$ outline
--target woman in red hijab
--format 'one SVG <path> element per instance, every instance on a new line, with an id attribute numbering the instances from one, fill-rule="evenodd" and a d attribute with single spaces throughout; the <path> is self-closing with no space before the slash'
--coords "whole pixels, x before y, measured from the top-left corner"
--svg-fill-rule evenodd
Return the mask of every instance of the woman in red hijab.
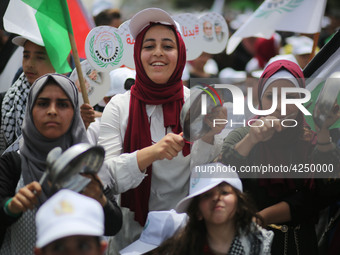
<path id="1" fill-rule="evenodd" d="M 311 131 L 304 121 L 303 113 L 293 104 L 286 104 L 286 116 L 281 113 L 281 102 L 282 88 L 305 88 L 304 77 L 300 67 L 291 61 L 279 60 L 270 64 L 264 71 L 260 79 L 258 88 L 259 110 L 267 110 L 271 108 L 277 89 L 277 106 L 272 113 L 266 116 L 258 116 L 246 127 L 242 127 L 234 130 L 225 138 L 221 156 L 223 164 L 229 164 L 240 170 L 249 169 L 262 170 L 277 169 L 268 174 L 255 173 L 244 175 L 242 179 L 245 191 L 250 193 L 258 208 L 258 214 L 264 219 L 264 225 L 275 231 L 272 249 L 272 254 L 317 254 L 317 245 L 314 227 L 317 208 L 313 201 L 315 190 L 315 183 L 310 174 L 303 175 L 297 171 L 288 173 L 288 169 L 295 169 L 305 165 L 309 166 L 313 163 L 333 163 L 336 168 L 338 164 L 334 153 L 335 145 L 330 142 L 329 130 L 325 128 L 315 133 Z M 287 92 L 286 98 L 297 99 L 301 97 L 300 93 Z"/>
<path id="2" fill-rule="evenodd" d="M 131 92 L 115 96 L 109 103 L 104 110 L 100 129 L 99 142 L 106 150 L 106 168 L 101 177 L 104 183 L 113 189 L 116 193 L 121 194 L 121 206 L 130 209 L 125 214 L 123 222 L 130 228 L 120 245 L 128 245 L 138 237 L 144 225 L 149 211 L 169 210 L 175 207 L 178 201 L 187 195 L 189 187 L 190 169 L 190 144 L 183 139 L 180 121 L 180 113 L 183 105 L 190 93 L 188 88 L 184 87 L 181 79 L 186 60 L 186 49 L 182 37 L 176 28 L 176 24 L 169 14 L 159 8 L 148 8 L 136 14 L 129 23 L 130 32 L 135 39 L 134 56 L 136 71 L 135 85 L 131 88 Z M 193 149 L 197 145 L 200 149 L 198 158 L 210 160 L 217 156 L 212 153 L 214 146 L 214 134 L 220 131 L 216 129 L 195 143 Z"/>

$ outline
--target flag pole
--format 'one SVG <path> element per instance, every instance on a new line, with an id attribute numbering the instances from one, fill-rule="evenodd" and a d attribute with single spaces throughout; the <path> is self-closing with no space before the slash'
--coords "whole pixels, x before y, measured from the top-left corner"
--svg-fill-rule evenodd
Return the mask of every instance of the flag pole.
<path id="1" fill-rule="evenodd" d="M 74 59 L 78 77 L 79 82 L 83 99 L 84 103 L 90 104 L 89 100 L 85 85 L 85 79 L 84 79 L 82 70 L 79 57 L 77 48 L 74 36 L 72 31 L 73 31 L 69 13 L 68 5 L 66 0 L 62 0 L 60 1 L 64 10 L 64 13 L 67 14 L 66 22 L 68 33 L 69 39 L 71 46 L 72 52 Z"/>
<path id="2" fill-rule="evenodd" d="M 71 45 L 72 52 L 74 59 L 78 77 L 79 82 L 83 99 L 84 103 L 90 104 L 89 100 L 85 85 L 85 79 L 84 79 L 80 61 L 76 44 L 74 36 L 72 33 L 68 32 L 69 38 Z"/>
<path id="3" fill-rule="evenodd" d="M 309 60 L 308 62 L 309 62 L 314 58 L 316 50 L 317 45 L 319 40 L 320 32 L 316 32 L 318 33 L 314 33 L 313 38 L 313 44 L 312 49 Z"/>

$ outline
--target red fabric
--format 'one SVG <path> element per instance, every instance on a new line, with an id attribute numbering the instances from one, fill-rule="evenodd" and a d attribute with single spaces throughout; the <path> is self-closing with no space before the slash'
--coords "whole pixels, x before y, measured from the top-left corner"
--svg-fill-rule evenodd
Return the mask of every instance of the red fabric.
<path id="1" fill-rule="evenodd" d="M 80 58 L 86 58 L 85 49 L 85 41 L 88 34 L 94 26 L 95 26 L 93 21 L 89 16 L 82 3 L 80 0 L 67 0 L 67 2 L 69 9 L 71 21 L 73 29 L 73 33 L 75 38 L 78 54 Z"/>
<path id="2" fill-rule="evenodd" d="M 283 69 L 289 72 L 295 77 L 297 78 L 298 83 L 301 88 L 305 88 L 305 81 L 303 73 L 300 67 L 295 63 L 291 61 L 285 60 L 278 60 L 276 61 L 275 61 L 269 65 L 267 67 L 263 72 L 260 78 L 258 88 L 258 95 L 260 106 L 259 104 L 260 109 L 262 109 L 261 98 L 262 92 L 265 84 L 268 79 L 273 75 L 279 71 Z"/>
<path id="3" fill-rule="evenodd" d="M 203 253 L 201 254 L 208 255 L 214 255 L 214 254 L 208 244 L 207 241 L 206 242 L 203 248 Z"/>
<path id="4" fill-rule="evenodd" d="M 278 49 L 275 43 L 274 37 L 273 36 L 269 39 L 261 38 L 257 38 L 255 42 L 254 49 L 255 47 L 255 57 L 258 61 L 260 67 L 263 69 L 269 60 L 271 58 L 277 55 L 278 53 Z"/>
<path id="5" fill-rule="evenodd" d="M 299 138 L 302 134 L 304 126 L 307 125 L 301 112 L 300 111 L 296 119 L 298 123 L 297 127 L 287 129 L 279 133 L 275 133 L 271 139 L 265 142 L 260 143 L 257 148 L 260 152 L 260 162 L 263 164 L 278 165 L 282 164 L 288 167 L 291 162 L 292 157 L 297 155 L 291 155 L 296 151 L 298 154 L 298 158 L 301 163 L 307 163 L 307 160 L 312 150 L 314 145 L 312 144 L 315 139 L 311 137 L 311 141 L 304 141 Z M 261 98 L 262 91 L 267 80 L 269 78 L 280 70 L 284 69 L 292 74 L 297 80 L 300 87 L 305 89 L 305 81 L 303 73 L 300 67 L 293 62 L 286 60 L 279 60 L 272 63 L 266 68 L 261 76 L 258 87 L 259 105 L 259 109 L 262 109 Z M 260 179 L 259 182 L 260 186 L 266 187 L 269 195 L 275 197 L 295 189 L 295 184 L 293 180 L 288 178 L 278 179 L 269 178 L 271 179 Z M 310 180 L 306 180 L 306 184 L 310 187 L 314 187 L 314 182 Z M 258 119 L 260 116 L 256 116 Z"/>
<path id="6" fill-rule="evenodd" d="M 179 134 L 182 130 L 180 123 L 180 114 L 184 101 L 184 92 L 181 77 L 186 61 L 186 49 L 182 38 L 173 26 L 170 26 L 175 32 L 177 38 L 178 52 L 178 62 L 175 71 L 166 84 L 157 84 L 150 80 L 143 67 L 140 56 L 144 36 L 147 31 L 154 23 L 152 23 L 141 31 L 136 38 L 134 49 L 134 58 L 136 69 L 136 78 L 135 85 L 131 88 L 131 92 L 129 114 L 127 128 L 124 139 L 124 152 L 132 152 L 146 147 L 152 145 L 150 130 L 150 125 L 146 111 L 146 104 L 156 105 L 163 104 L 164 128 L 171 126 L 174 133 Z M 126 207 L 135 212 L 135 219 L 143 226 L 145 223 L 149 209 L 148 207 L 150 194 L 152 171 L 152 165 L 147 168 L 147 175 L 139 186 L 122 194 L 122 206 Z M 182 151 L 184 156 L 190 154 L 190 145 L 186 144 Z"/>

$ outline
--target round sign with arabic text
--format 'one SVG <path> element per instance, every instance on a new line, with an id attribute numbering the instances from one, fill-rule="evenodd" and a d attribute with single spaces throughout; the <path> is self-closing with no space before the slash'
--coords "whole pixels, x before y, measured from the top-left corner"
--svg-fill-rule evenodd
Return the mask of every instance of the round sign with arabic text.
<path id="1" fill-rule="evenodd" d="M 184 13 L 182 14 L 178 14 L 172 17 L 173 19 L 179 23 L 178 28 L 179 29 L 183 39 L 186 46 L 187 60 L 193 60 L 200 56 L 202 54 L 203 50 L 201 46 L 198 42 L 201 41 L 201 37 L 200 24 L 198 19 L 195 14 L 188 13 Z"/>
<path id="2" fill-rule="evenodd" d="M 85 51 L 87 59 L 89 62 L 96 70 L 104 72 L 108 72 L 117 68 L 121 66 L 121 62 L 124 52 L 124 48 L 122 40 L 120 35 L 118 29 L 110 26 L 99 26 L 92 29 L 87 36 L 85 43 Z"/>
<path id="3" fill-rule="evenodd" d="M 121 61 L 121 65 L 124 65 L 130 68 L 134 69 L 135 67 L 135 65 L 133 55 L 135 40 L 132 36 L 129 29 L 129 24 L 130 20 L 128 20 L 124 22 L 124 23 L 120 25 L 118 29 L 123 42 L 124 52 L 123 57 Z"/>

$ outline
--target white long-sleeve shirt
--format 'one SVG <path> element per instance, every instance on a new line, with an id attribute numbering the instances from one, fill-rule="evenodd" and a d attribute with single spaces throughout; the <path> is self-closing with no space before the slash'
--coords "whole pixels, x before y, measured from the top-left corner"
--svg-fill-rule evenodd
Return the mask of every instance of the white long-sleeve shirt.
<path id="1" fill-rule="evenodd" d="M 137 152 L 127 153 L 123 153 L 123 144 L 129 115 L 130 91 L 123 94 L 117 95 L 113 97 L 104 110 L 101 121 L 99 138 L 98 143 L 104 147 L 106 151 L 104 169 L 99 174 L 104 184 L 114 189 L 115 193 L 119 194 L 136 187 L 140 184 L 146 175 L 140 171 L 137 161 Z M 191 152 L 186 158 L 182 153 L 178 153 L 178 156 L 170 160 L 165 159 L 156 161 L 152 164 L 152 172 L 151 189 L 149 203 L 149 210 L 169 210 L 174 208 L 178 202 L 188 194 L 190 174 L 190 162 L 192 165 L 198 165 L 210 162 L 220 151 L 222 143 L 222 139 L 216 140 L 214 145 L 208 144 L 200 140 L 196 141 L 192 147 Z M 151 136 L 153 143 L 160 141 L 166 134 L 172 132 L 171 128 L 165 128 L 164 125 L 162 105 L 146 105 L 146 111 L 149 119 L 150 125 Z M 184 92 L 185 100 L 190 96 L 190 90 L 184 86 Z"/>

